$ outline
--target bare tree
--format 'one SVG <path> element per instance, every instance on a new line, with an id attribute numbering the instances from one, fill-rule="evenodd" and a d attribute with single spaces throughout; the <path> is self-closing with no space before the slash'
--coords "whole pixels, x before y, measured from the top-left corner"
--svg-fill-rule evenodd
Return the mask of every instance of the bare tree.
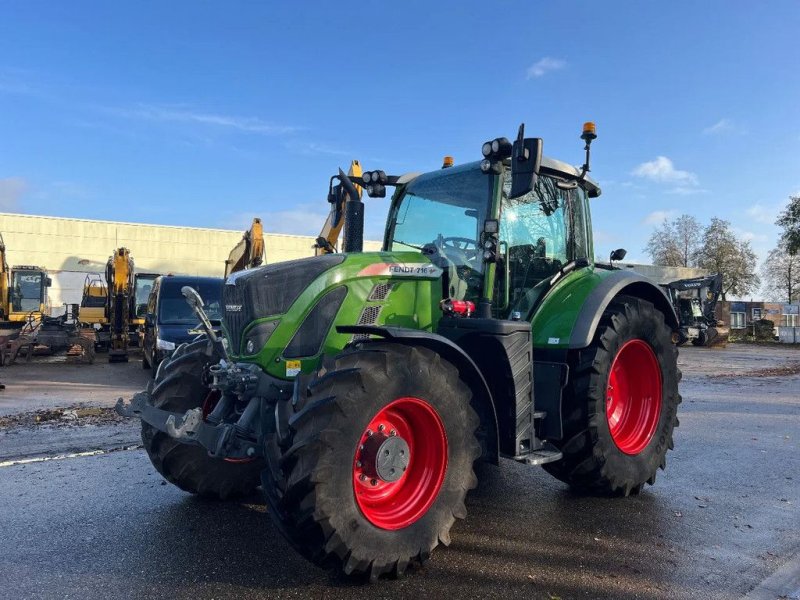
<path id="1" fill-rule="evenodd" d="M 757 258 L 749 242 L 737 239 L 730 227 L 730 222 L 717 218 L 712 218 L 711 223 L 704 229 L 702 246 L 697 252 L 697 265 L 712 273 L 723 273 L 723 287 L 722 300 L 726 299 L 727 294 L 743 297 L 756 290 L 761 282 L 755 271 Z"/>
<path id="2" fill-rule="evenodd" d="M 788 204 L 786 208 L 778 217 L 776 224 L 783 229 L 781 237 L 781 244 L 785 249 L 788 254 L 793 255 L 800 253 L 800 196 L 791 196 Z"/>
<path id="3" fill-rule="evenodd" d="M 650 256 L 654 264 L 668 266 L 680 266 L 685 267 L 694 266 L 696 253 L 701 244 L 702 238 L 702 227 L 695 217 L 685 214 L 670 221 L 664 221 L 651 235 L 645 250 Z"/>
<path id="4" fill-rule="evenodd" d="M 764 289 L 768 298 L 773 301 L 790 303 L 800 301 L 800 255 L 790 255 L 783 246 L 779 245 L 769 253 L 761 268 L 761 272 L 764 282 Z"/>

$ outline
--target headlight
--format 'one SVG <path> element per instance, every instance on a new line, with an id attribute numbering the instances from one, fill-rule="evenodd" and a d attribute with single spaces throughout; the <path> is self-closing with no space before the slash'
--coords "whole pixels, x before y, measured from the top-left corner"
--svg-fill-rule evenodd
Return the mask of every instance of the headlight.
<path id="1" fill-rule="evenodd" d="M 160 350 L 175 350 L 175 343 L 157 338 L 156 343 L 156 348 Z"/>
<path id="2" fill-rule="evenodd" d="M 278 319 L 257 324 L 246 332 L 244 339 L 244 351 L 246 355 L 253 355 L 260 352 L 279 323 Z"/>

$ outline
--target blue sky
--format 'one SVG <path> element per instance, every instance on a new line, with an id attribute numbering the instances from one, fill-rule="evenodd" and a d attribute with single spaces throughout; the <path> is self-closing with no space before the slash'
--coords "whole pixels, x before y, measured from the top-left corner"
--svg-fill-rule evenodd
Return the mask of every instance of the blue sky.
<path id="1" fill-rule="evenodd" d="M 593 148 L 592 174 L 603 185 L 603 196 L 592 202 L 597 254 L 605 257 L 613 247 L 626 246 L 631 260 L 645 260 L 643 247 L 653 228 L 662 218 L 689 212 L 705 222 L 712 216 L 726 218 L 764 256 L 776 241 L 775 215 L 800 188 L 800 53 L 796 45 L 800 7 L 795 1 L 753 2 L 407 2 L 49 2 L 3 1 L 0 11 L 0 211 L 241 229 L 255 216 L 264 217 L 267 230 L 315 235 L 326 216 L 326 180 L 352 158 L 393 173 L 438 168 L 445 153 L 462 162 L 479 159 L 481 142 L 500 135 L 512 137 L 523 120 L 528 134 L 543 137 L 545 154 L 576 164 L 582 163 L 581 122 L 596 120 L 599 137 Z M 367 235 L 379 239 L 388 202 L 370 199 L 367 206 Z"/>

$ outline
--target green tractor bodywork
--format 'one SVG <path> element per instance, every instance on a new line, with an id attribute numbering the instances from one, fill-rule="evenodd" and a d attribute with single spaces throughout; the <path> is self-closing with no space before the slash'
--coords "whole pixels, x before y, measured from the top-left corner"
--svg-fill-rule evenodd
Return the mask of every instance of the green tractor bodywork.
<path id="1" fill-rule="evenodd" d="M 419 343 L 421 339 L 415 335 L 403 340 L 412 331 L 428 333 L 424 343 L 449 357 L 475 382 L 483 381 L 486 404 L 482 414 L 491 419 L 503 419 L 492 376 L 495 369 L 482 365 L 481 355 L 471 356 L 438 335 L 444 314 L 439 304 L 448 297 L 477 303 L 489 289 L 493 297 L 492 318 L 530 321 L 533 352 L 535 408 L 546 414 L 539 432 L 543 438 L 561 438 L 561 392 L 567 376 L 568 352 L 590 345 L 604 309 L 620 294 L 641 298 L 654 304 L 672 329 L 678 324 L 667 299 L 655 284 L 635 273 L 594 265 L 588 199 L 600 195 L 600 188 L 588 178 L 580 179 L 580 171 L 566 164 L 544 158 L 535 188 L 518 202 L 509 201 L 510 174 L 507 169 L 501 174 L 484 174 L 477 162 L 416 176 L 406 176 L 393 195 L 383 250 L 308 258 L 235 274 L 226 281 L 225 343 L 233 361 L 256 364 L 272 377 L 289 381 L 301 373 L 315 373 L 325 356 L 335 356 L 350 344 L 387 328 L 398 343 Z M 460 239 L 472 234 L 477 246 L 484 220 L 499 220 L 499 247 L 503 253 L 499 264 L 479 265 L 480 253 L 451 250 L 450 260 L 427 252 L 424 242 L 435 244 L 440 231 L 455 226 Z M 253 298 L 231 300 L 244 281 L 266 280 L 279 278 L 284 309 L 276 308 L 243 320 L 240 311 L 257 305 Z M 497 422 L 487 425 L 492 440 L 487 451 L 495 461 L 499 453 L 518 458 L 518 432 Z M 415 202 L 426 203 L 425 208 L 442 214 L 417 213 L 418 220 L 405 227 Z M 536 273 L 514 271 L 518 264 L 538 263 Z M 453 190 L 462 190 L 472 198 L 461 203 Z M 487 210 L 482 216 L 470 203 L 479 207 L 482 201 Z M 447 220 L 464 212 L 463 223 Z M 450 270 L 450 290 L 442 283 Z M 551 236 L 537 250 L 542 234 Z M 399 230 L 415 239 L 399 239 Z M 296 289 L 285 288 L 291 279 Z M 434 203 L 423 195 L 437 196 Z M 530 259 L 531 252 L 542 254 Z M 513 260 L 520 253 L 525 259 Z"/>
<path id="2" fill-rule="evenodd" d="M 427 173 L 388 178 L 381 170 L 350 178 L 340 171 L 336 188 L 331 184 L 332 220 L 345 219 L 345 251 L 236 272 L 224 281 L 223 339 L 218 339 L 202 310 L 196 308 L 208 338 L 180 348 L 159 368 L 154 387 L 117 406 L 121 413 L 142 418 L 143 442 L 156 468 L 169 480 L 189 492 L 223 497 L 247 493 L 261 483 L 276 526 L 306 557 L 319 564 L 338 564 L 346 573 L 401 574 L 410 560 L 423 560 L 440 541 L 447 543 L 453 521 L 465 515 L 463 499 L 476 480 L 471 465 L 479 456 L 495 464 L 501 456 L 539 466 L 580 491 L 623 496 L 638 493 L 665 466 L 679 403 L 677 353 L 671 340 L 678 323 L 667 296 L 652 282 L 635 273 L 595 263 L 589 203 L 601 190 L 586 174 L 594 125 L 586 124 L 587 162 L 581 169 L 541 156 L 541 140 L 524 138 L 522 128 L 515 144 L 502 137 L 483 145 L 484 160 Z M 357 185 L 371 196 L 383 196 L 386 185 L 395 185 L 381 252 L 362 252 L 363 207 Z M 203 306 L 195 291 L 183 289 L 192 306 Z"/>

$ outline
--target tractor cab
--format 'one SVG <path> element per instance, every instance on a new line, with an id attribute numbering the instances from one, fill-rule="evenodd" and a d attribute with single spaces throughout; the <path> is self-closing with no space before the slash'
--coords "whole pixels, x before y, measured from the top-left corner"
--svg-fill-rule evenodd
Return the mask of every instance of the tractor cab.
<path id="1" fill-rule="evenodd" d="M 477 304 L 490 297 L 493 317 L 528 320 L 551 279 L 568 265 L 581 261 L 588 265 L 593 255 L 588 198 L 600 195 L 600 188 L 588 177 L 581 178 L 580 170 L 558 161 L 543 158 L 532 188 L 519 196 L 513 196 L 512 158 L 504 160 L 499 173 L 482 171 L 479 161 L 418 176 L 398 192 L 392 205 L 384 246 L 387 251 L 420 251 L 443 269 L 443 297 Z"/>
<path id="2" fill-rule="evenodd" d="M 34 266 L 16 266 L 12 268 L 9 293 L 9 320 L 25 320 L 30 314 L 45 314 L 47 310 L 47 289 L 51 284 L 51 280 L 44 269 Z"/>

